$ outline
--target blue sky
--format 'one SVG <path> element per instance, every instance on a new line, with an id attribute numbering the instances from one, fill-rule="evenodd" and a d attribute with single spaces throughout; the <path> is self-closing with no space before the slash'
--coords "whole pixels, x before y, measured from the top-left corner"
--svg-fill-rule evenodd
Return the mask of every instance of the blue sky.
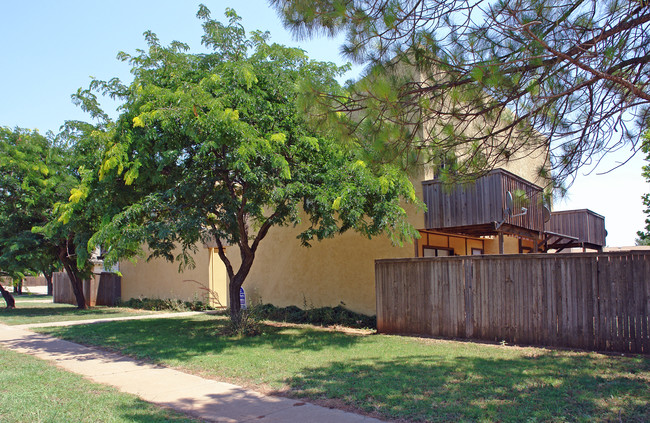
<path id="1" fill-rule="evenodd" d="M 43 133 L 49 130 L 56 132 L 65 120 L 89 120 L 88 116 L 71 103 L 70 95 L 81 87 L 87 87 L 91 76 L 104 80 L 116 76 L 127 82 L 130 78 L 128 66 L 115 58 L 120 50 L 131 54 L 138 48 L 146 48 L 142 34 L 146 29 L 155 32 L 163 44 L 176 40 L 188 43 L 194 51 L 200 51 L 201 25 L 195 15 L 200 2 L 157 0 L 95 2 L 75 0 L 46 1 L 42 0 L 10 1 L 2 0 L 0 4 L 0 126 L 36 128 Z M 583 169 L 579 174 L 566 199 L 555 201 L 556 210 L 588 208 L 605 216 L 608 233 L 607 243 L 611 246 L 633 245 L 636 233 L 645 224 L 640 196 L 650 188 L 640 176 L 643 159 L 639 155 L 620 168 L 603 175 L 598 175 L 627 159 L 629 152 L 624 149 L 602 162 L 598 169 L 585 176 L 592 169 Z M 275 12 L 268 7 L 266 0 L 226 1 L 204 0 L 204 4 L 212 11 L 212 16 L 221 19 L 226 8 L 234 8 L 243 19 L 243 24 L 248 31 L 259 29 L 270 31 L 273 42 L 305 48 L 311 58 L 344 64 L 345 60 L 339 56 L 339 40 L 323 39 L 297 42 L 282 26 Z M 115 106 L 107 101 L 106 110 Z"/>

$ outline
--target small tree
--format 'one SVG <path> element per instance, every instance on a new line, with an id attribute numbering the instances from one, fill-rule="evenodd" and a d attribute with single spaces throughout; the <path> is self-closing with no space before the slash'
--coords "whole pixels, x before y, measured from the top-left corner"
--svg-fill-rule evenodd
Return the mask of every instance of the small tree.
<path id="1" fill-rule="evenodd" d="M 191 254 L 198 242 L 214 238 L 229 276 L 229 295 L 232 319 L 238 319 L 240 309 L 239 291 L 253 264 L 258 247 L 273 226 L 296 225 L 304 218 L 309 223 L 299 237 L 303 244 L 354 229 L 370 237 L 387 231 L 396 242 L 411 238 L 415 232 L 406 222 L 399 198 L 417 202 L 412 185 L 404 175 L 393 168 L 369 165 L 355 157 L 355 153 L 312 131 L 296 108 L 297 85 L 306 78 L 327 92 L 341 92 L 335 78 L 339 70 L 334 64 L 310 61 L 301 50 L 268 43 L 268 34 L 255 32 L 248 38 L 234 11 L 228 10 L 229 25 L 211 20 L 207 9 L 201 5 L 198 15 L 204 22 L 203 44 L 214 51 L 208 54 L 188 54 L 186 45 L 176 42 L 167 47 L 161 46 L 153 33 L 145 33 L 150 50 L 132 56 L 121 52 L 120 57 L 133 65 L 134 82 L 126 87 L 115 80 L 104 82 L 95 81 L 91 86 L 123 100 L 123 111 L 111 133 L 113 140 L 92 183 L 112 181 L 120 192 L 120 200 L 131 203 L 99 231 L 92 241 L 109 245 L 108 261 L 135 254 L 144 241 L 154 255 L 191 265 Z M 242 265 L 235 269 L 224 252 L 224 245 L 238 245 Z M 172 253 L 178 244 L 183 251 L 176 257 Z"/>
<path id="2" fill-rule="evenodd" d="M 109 199 L 115 194 L 103 184 L 88 184 L 88 177 L 101 162 L 107 128 L 111 123 L 107 118 L 97 125 L 92 125 L 84 122 L 68 121 L 64 126 L 64 130 L 58 135 L 60 146 L 58 154 L 64 159 L 60 171 L 65 181 L 65 197 L 52 205 L 52 212 L 45 224 L 33 228 L 32 231 L 45 237 L 51 245 L 55 245 L 55 252 L 58 259 L 71 282 L 78 309 L 87 308 L 83 288 L 83 281 L 89 278 L 92 273 L 91 253 L 95 247 L 89 247 L 89 240 L 100 226 L 102 219 L 117 212 Z M 87 98 L 83 106 L 87 111 L 93 104 Z M 93 113 L 93 118 L 98 116 Z"/>
<path id="3" fill-rule="evenodd" d="M 56 169 L 60 169 L 60 158 L 53 154 L 52 137 L 45 137 L 37 132 L 18 128 L 12 130 L 3 126 L 0 131 L 0 269 L 15 281 L 22 281 L 25 275 L 43 273 L 48 281 L 48 293 L 51 293 L 52 272 L 57 267 L 56 247 L 43 236 L 32 232 L 34 226 L 43 224 L 48 220 L 54 203 L 64 198 L 65 188 Z"/>
<path id="4" fill-rule="evenodd" d="M 101 200 L 101 195 L 94 195 L 88 200 L 88 191 L 75 186 L 80 182 L 87 169 L 94 167 L 101 151 L 91 134 L 99 128 L 87 124 L 70 122 L 56 140 L 53 136 L 45 137 L 32 130 L 0 128 L 0 244 L 0 269 L 15 279 L 22 279 L 25 274 L 43 273 L 48 281 L 48 292 L 51 292 L 52 273 L 61 266 L 70 278 L 78 308 L 86 308 L 81 281 L 90 276 L 91 270 L 87 242 L 98 226 L 100 215 L 107 212 L 96 203 Z"/>

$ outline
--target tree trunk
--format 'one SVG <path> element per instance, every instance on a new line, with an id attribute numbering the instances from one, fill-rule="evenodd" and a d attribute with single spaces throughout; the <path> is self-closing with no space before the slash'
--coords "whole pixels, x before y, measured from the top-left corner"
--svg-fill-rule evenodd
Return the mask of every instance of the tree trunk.
<path id="1" fill-rule="evenodd" d="M 234 321 L 238 318 L 241 311 L 240 296 L 240 290 L 242 283 L 236 275 L 235 278 L 229 282 L 229 288 L 230 315 L 232 321 Z"/>
<path id="2" fill-rule="evenodd" d="M 13 289 L 14 293 L 20 295 L 22 295 L 22 278 L 20 281 L 16 282 L 14 280 Z"/>
<path id="3" fill-rule="evenodd" d="M 52 282 L 53 277 L 53 273 L 44 273 L 44 276 L 46 280 L 47 288 L 47 295 L 49 296 L 53 295 L 53 280 Z"/>
<path id="4" fill-rule="evenodd" d="M 238 320 L 241 312 L 240 296 L 240 289 L 249 273 L 253 263 L 255 255 L 254 252 L 249 251 L 246 253 L 242 254 L 242 263 L 237 273 L 231 279 L 229 283 L 229 289 L 230 311 L 231 320 L 235 321 Z"/>
<path id="5" fill-rule="evenodd" d="M 0 283 L 0 291 L 6 303 L 6 307 L 7 309 L 11 309 L 15 308 L 15 300 L 9 291 L 5 290 Z"/>
<path id="6" fill-rule="evenodd" d="M 86 304 L 85 297 L 83 291 L 83 281 L 74 271 L 68 270 L 66 267 L 66 272 L 70 279 L 70 280 L 77 304 L 77 309 L 86 309 L 88 308 Z"/>
<path id="7" fill-rule="evenodd" d="M 67 252 L 67 246 L 63 246 L 59 248 L 59 258 L 64 268 L 64 269 L 70 280 L 72 288 L 77 304 L 77 309 L 87 309 L 87 307 L 83 291 L 83 280 L 79 273 L 80 273 L 75 262 L 68 257 Z"/>

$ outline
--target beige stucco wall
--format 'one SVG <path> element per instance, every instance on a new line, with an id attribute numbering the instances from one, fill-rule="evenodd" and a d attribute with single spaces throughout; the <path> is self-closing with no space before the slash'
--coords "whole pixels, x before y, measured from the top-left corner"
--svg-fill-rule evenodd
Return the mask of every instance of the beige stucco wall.
<path id="1" fill-rule="evenodd" d="M 519 251 L 519 242 L 518 238 L 509 236 L 504 236 L 504 254 L 517 254 Z M 485 247 L 484 254 L 499 254 L 499 246 L 498 237 L 492 237 L 494 238 L 487 239 L 485 243 Z"/>
<path id="2" fill-rule="evenodd" d="M 177 262 L 172 263 L 164 259 L 158 258 L 147 261 L 142 259 L 135 263 L 128 261 L 120 262 L 119 268 L 122 275 L 121 293 L 123 301 L 132 298 L 152 298 L 165 299 L 174 298 L 189 301 L 197 299 L 205 302 L 209 300 L 208 293 L 204 288 L 208 288 L 217 293 L 220 298 L 226 298 L 227 279 L 223 265 L 216 254 L 215 250 L 199 246 L 197 251 L 193 256 L 196 266 L 192 269 L 186 269 L 179 273 L 179 266 Z M 210 298 L 211 302 L 214 306 L 215 300 Z"/>
<path id="3" fill-rule="evenodd" d="M 323 241 L 314 241 L 311 247 L 302 247 L 296 236 L 305 228 L 299 227 L 273 227 L 261 243 L 250 273 L 243 286 L 246 293 L 247 301 L 269 303 L 279 306 L 295 305 L 301 307 L 338 306 L 342 301 L 347 308 L 357 312 L 373 315 L 376 309 L 375 298 L 374 261 L 383 258 L 415 257 L 415 243 L 406 243 L 402 246 L 394 246 L 386 236 L 381 236 L 370 239 L 351 231 Z M 424 213 L 411 204 L 405 204 L 405 209 L 413 226 L 420 229 L 424 223 Z M 240 263 L 238 247 L 229 247 L 226 253 L 236 269 Z M 422 197 L 422 184 L 414 184 L 416 195 Z"/>
<path id="4" fill-rule="evenodd" d="M 226 307 L 228 302 L 228 282 L 229 282 L 225 266 L 218 254 L 218 250 L 215 248 L 210 248 L 210 270 L 209 274 L 210 286 L 210 304 L 213 306 L 221 306 Z"/>
<path id="5" fill-rule="evenodd" d="M 243 287 L 249 301 L 269 303 L 279 306 L 295 305 L 302 307 L 336 306 L 341 302 L 345 302 L 346 307 L 365 314 L 375 314 L 374 269 L 374 261 L 379 258 L 410 257 L 414 256 L 414 246 L 410 244 L 400 247 L 394 247 L 386 237 L 369 240 L 355 233 L 350 232 L 334 238 L 314 243 L 311 248 L 302 247 L 296 237 L 300 231 L 294 228 L 280 228 L 276 227 L 271 229 L 265 240 L 261 243 L 251 271 Z M 233 261 L 239 266 L 236 248 L 231 248 Z"/>

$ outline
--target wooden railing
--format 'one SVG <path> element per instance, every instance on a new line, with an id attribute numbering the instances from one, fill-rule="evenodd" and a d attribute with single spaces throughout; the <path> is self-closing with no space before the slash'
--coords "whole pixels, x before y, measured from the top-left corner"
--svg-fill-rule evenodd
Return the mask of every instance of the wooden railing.
<path id="1" fill-rule="evenodd" d="M 650 354 L 650 252 L 629 252 L 623 253 L 539 254 L 492 256 L 470 256 L 376 260 L 377 325 L 379 332 L 476 339 L 489 341 L 639 353 Z"/>
<path id="2" fill-rule="evenodd" d="M 425 217 L 425 229 L 440 229 L 468 227 L 493 224 L 504 220 L 504 211 L 506 207 L 506 193 L 510 191 L 514 198 L 513 214 L 519 214 L 522 206 L 527 208 L 527 214 L 516 217 L 507 217 L 503 223 L 540 233 L 543 229 L 543 193 L 540 187 L 502 169 L 496 169 L 472 183 L 449 186 L 435 180 L 423 181 L 423 195 L 427 210 Z"/>
<path id="3" fill-rule="evenodd" d="M 556 233 L 567 235 L 577 238 L 579 243 L 586 243 L 598 246 L 606 246 L 606 234 L 604 217 L 587 209 L 580 210 L 573 210 L 552 212 L 550 221 L 546 225 L 546 230 Z"/>

